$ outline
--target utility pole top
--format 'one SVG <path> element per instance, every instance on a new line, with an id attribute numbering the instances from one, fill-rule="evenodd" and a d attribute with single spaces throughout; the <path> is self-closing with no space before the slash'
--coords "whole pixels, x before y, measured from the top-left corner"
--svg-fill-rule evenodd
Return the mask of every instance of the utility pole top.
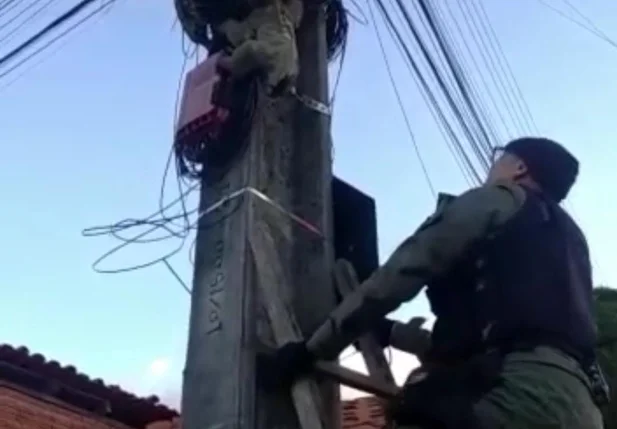
<path id="1" fill-rule="evenodd" d="M 200 212 L 219 202 L 219 208 L 200 218 L 196 250 L 188 346 L 184 378 L 182 408 L 184 429 L 269 429 L 274 426 L 283 429 L 299 428 L 297 414 L 290 395 L 267 393 L 256 384 L 256 351 L 263 345 L 274 345 L 273 336 L 258 283 L 265 275 L 254 257 L 261 252 L 251 237 L 251 232 L 267 230 L 274 247 L 272 264 L 282 267 L 278 277 L 271 279 L 281 293 L 281 300 L 294 311 L 300 334 L 307 336 L 322 322 L 335 304 L 335 293 L 332 283 L 331 200 L 332 167 L 329 117 L 308 107 L 291 94 L 269 97 L 260 92 L 247 148 L 226 173 L 216 180 L 202 183 Z M 302 23 L 296 34 L 299 62 L 296 93 L 327 104 L 328 91 L 326 33 L 324 7 L 306 4 Z M 338 428 L 339 402 L 338 386 L 330 381 L 320 384 L 324 429 Z M 301 222 L 311 225 L 319 234 L 303 226 Z M 231 193 L 236 195 L 222 203 Z"/>

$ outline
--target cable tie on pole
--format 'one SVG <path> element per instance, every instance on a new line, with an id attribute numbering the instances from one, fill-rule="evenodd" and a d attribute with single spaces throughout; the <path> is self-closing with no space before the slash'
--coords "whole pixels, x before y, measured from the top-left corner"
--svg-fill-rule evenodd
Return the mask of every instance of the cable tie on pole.
<path id="1" fill-rule="evenodd" d="M 296 88 L 291 88 L 289 92 L 305 106 L 310 109 L 326 116 L 331 116 L 331 106 L 328 104 L 315 99 L 304 94 L 301 94 L 297 92 Z"/>

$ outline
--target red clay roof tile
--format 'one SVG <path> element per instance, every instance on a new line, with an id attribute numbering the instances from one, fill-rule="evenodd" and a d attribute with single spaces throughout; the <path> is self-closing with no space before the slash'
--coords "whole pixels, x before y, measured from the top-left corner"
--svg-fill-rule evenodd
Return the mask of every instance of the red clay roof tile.
<path id="1" fill-rule="evenodd" d="M 384 413 L 384 409 L 379 399 L 374 397 L 364 397 L 352 400 L 343 401 L 341 408 L 341 423 L 342 429 L 381 429 L 385 427 L 386 423 Z M 177 417 L 172 420 L 161 421 L 149 424 L 147 429 L 180 429 L 181 425 L 180 418 Z"/>
<path id="2" fill-rule="evenodd" d="M 108 402 L 111 407 L 108 417 L 132 427 L 141 428 L 152 422 L 163 420 L 169 420 L 178 415 L 176 411 L 160 403 L 158 397 L 152 396 L 145 398 L 141 398 L 123 390 L 119 386 L 107 385 L 100 379 L 92 379 L 81 373 L 73 366 L 62 366 L 56 361 L 46 359 L 43 355 L 36 353 L 32 355 L 26 347 L 15 348 L 9 345 L 0 345 L 0 361 L 15 367 L 59 383 L 67 387 Z"/>
<path id="3" fill-rule="evenodd" d="M 53 360 L 49 361 L 42 355 L 37 353 L 31 355 L 27 348 L 23 347 L 15 348 L 9 345 L 0 345 L 0 361 L 33 372 L 40 376 L 51 379 L 90 395 L 98 397 L 109 402 L 111 406 L 111 412 L 108 417 L 132 427 L 141 428 L 147 426 L 152 429 L 175 429 L 179 426 L 178 412 L 160 403 L 158 397 L 152 396 L 145 398 L 141 398 L 123 390 L 117 385 L 106 385 L 102 379 L 91 379 L 87 375 L 79 373 L 75 367 L 70 365 L 64 366 Z M 384 410 L 379 399 L 374 397 L 365 397 L 352 400 L 344 401 L 341 408 L 342 429 L 366 429 L 383 428 L 385 424 Z"/>

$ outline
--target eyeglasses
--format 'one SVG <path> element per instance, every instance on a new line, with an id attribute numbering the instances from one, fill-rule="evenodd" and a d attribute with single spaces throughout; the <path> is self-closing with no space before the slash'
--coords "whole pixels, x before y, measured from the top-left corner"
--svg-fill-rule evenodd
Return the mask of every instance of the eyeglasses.
<path id="1" fill-rule="evenodd" d="M 491 160 L 490 158 L 491 163 L 494 163 L 502 157 L 505 152 L 505 148 L 502 146 L 496 146 L 492 148 L 491 153 Z"/>

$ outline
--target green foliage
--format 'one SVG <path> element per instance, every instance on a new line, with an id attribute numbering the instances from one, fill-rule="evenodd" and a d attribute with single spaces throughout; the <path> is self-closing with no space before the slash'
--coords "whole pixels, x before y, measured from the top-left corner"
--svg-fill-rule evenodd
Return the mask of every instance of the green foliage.
<path id="1" fill-rule="evenodd" d="M 595 307 L 598 330 L 598 358 L 611 387 L 612 403 L 604 410 L 605 424 L 606 429 L 617 429 L 617 289 L 613 289 L 606 287 L 597 287 L 594 291 L 596 309 Z"/>

